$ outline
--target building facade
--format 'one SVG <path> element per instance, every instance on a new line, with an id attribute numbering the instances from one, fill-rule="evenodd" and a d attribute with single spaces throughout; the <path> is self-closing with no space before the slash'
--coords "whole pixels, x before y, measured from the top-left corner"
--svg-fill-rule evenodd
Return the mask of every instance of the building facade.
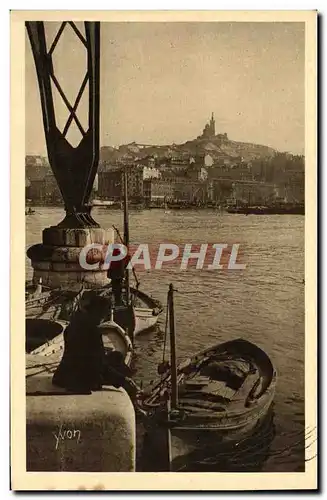
<path id="1" fill-rule="evenodd" d="M 174 197 L 174 183 L 172 179 L 155 179 L 153 178 L 144 180 L 144 200 L 147 205 L 151 204 L 160 206 L 167 202 L 172 201 Z"/>
<path id="2" fill-rule="evenodd" d="M 45 194 L 45 198 L 47 203 L 51 204 L 55 204 L 55 205 L 63 203 L 63 199 L 59 188 L 56 180 L 53 174 L 49 174 L 44 177 Z"/>
<path id="3" fill-rule="evenodd" d="M 123 167 L 121 166 L 113 166 L 109 169 L 100 171 L 98 174 L 98 192 L 97 194 L 100 199 L 117 201 L 122 199 L 124 196 L 124 184 Z M 139 202 L 143 201 L 143 172 L 144 168 L 137 165 L 131 165 L 126 168 L 128 192 L 127 190 L 129 200 L 133 202 Z"/>

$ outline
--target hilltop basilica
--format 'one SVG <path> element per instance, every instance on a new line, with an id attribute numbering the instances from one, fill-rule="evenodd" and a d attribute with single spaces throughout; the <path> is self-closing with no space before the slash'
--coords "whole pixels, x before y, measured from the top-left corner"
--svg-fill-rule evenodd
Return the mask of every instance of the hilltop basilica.
<path id="1" fill-rule="evenodd" d="M 228 137 L 226 133 L 222 134 L 217 134 L 216 136 L 214 113 L 212 112 L 211 118 L 209 122 L 205 126 L 203 130 L 202 135 L 197 137 L 197 139 L 207 139 L 218 138 L 223 142 L 228 140 Z"/>
<path id="2" fill-rule="evenodd" d="M 215 135 L 215 123 L 214 114 L 212 111 L 212 114 L 210 122 L 206 124 L 204 129 L 203 130 L 202 136 L 199 137 L 203 138 L 207 138 L 214 137 Z"/>

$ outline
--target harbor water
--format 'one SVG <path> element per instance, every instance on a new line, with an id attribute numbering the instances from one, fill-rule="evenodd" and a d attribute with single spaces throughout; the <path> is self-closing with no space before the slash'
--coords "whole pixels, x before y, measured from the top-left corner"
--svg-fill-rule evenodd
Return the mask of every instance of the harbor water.
<path id="1" fill-rule="evenodd" d="M 262 467 L 263 471 L 287 472 L 304 470 L 303 436 L 305 431 L 304 412 L 304 217 L 295 215 L 252 215 L 222 214 L 213 210 L 179 210 L 167 212 L 163 210 L 140 210 L 130 212 L 130 241 L 137 243 L 147 243 L 153 247 L 162 242 L 169 241 L 181 245 L 188 243 L 238 243 L 242 252 L 242 261 L 247 264 L 244 270 L 219 270 L 197 269 L 193 266 L 182 272 L 177 266 L 166 266 L 159 270 L 137 270 L 142 289 L 165 303 L 169 283 L 173 283 L 177 291 L 175 295 L 175 306 L 178 358 L 183 358 L 212 344 L 241 337 L 248 339 L 264 349 L 271 358 L 278 372 L 278 379 L 274 408 L 274 437 L 270 447 L 269 454 Z M 157 378 L 157 365 L 162 361 L 165 321 L 163 313 L 156 331 L 139 336 L 136 341 L 135 378 L 146 387 Z M 61 221 L 65 213 L 61 208 L 37 207 L 35 214 L 26 217 L 26 247 L 41 241 L 42 230 Z M 110 228 L 113 224 L 123 230 L 122 211 L 108 208 L 96 208 L 92 213 L 95 219 L 104 228 Z M 29 261 L 26 256 L 26 279 L 31 279 L 32 273 Z"/>

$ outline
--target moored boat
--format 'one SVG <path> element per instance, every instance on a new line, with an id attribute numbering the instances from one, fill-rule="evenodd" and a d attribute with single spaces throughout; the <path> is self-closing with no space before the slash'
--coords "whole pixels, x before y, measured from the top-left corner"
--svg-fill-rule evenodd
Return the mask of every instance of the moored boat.
<path id="1" fill-rule="evenodd" d="M 29 311 L 27 310 L 25 325 L 26 325 L 26 337 L 25 352 L 31 365 L 34 355 L 38 358 L 52 356 L 52 360 L 57 359 L 60 361 L 64 347 L 64 335 L 67 327 L 72 316 L 72 307 L 68 313 L 67 303 L 63 300 L 62 304 L 63 308 L 57 307 L 58 303 L 53 301 L 47 305 L 50 307 L 44 307 L 36 313 L 35 310 L 29 316 Z M 101 322 L 99 327 L 103 338 L 105 350 L 117 350 L 122 354 L 126 364 L 130 365 L 132 354 L 132 344 L 125 330 L 114 321 L 113 310 L 111 310 L 107 318 Z M 82 291 L 75 299 L 73 305 L 76 310 L 88 296 L 88 291 Z M 44 358 L 44 364 L 47 365 L 47 360 Z M 43 305 L 48 304 L 43 301 Z"/>
<path id="2" fill-rule="evenodd" d="M 242 214 L 247 215 L 305 215 L 305 209 L 304 204 L 294 204 L 284 203 L 282 204 L 275 204 L 268 206 L 247 206 L 229 207 L 227 210 L 228 213 Z"/>
<path id="3" fill-rule="evenodd" d="M 35 286 L 32 282 L 27 282 L 25 287 L 26 293 L 26 299 L 25 304 L 27 317 L 36 316 L 44 314 L 46 310 L 48 315 L 54 314 L 65 321 L 68 321 L 76 300 L 81 292 L 59 289 L 52 289 L 39 284 Z M 149 295 L 136 288 L 130 287 L 131 303 L 131 311 L 127 311 L 127 307 L 123 304 L 114 308 L 114 320 L 124 329 L 131 328 L 134 337 L 139 334 L 151 329 L 155 326 L 163 309 L 161 303 Z M 105 323 L 110 317 L 110 308 L 112 304 L 112 290 L 110 284 L 98 290 L 99 294 L 108 298 L 108 315 L 102 319 Z"/>
<path id="4" fill-rule="evenodd" d="M 162 305 L 160 302 L 149 295 L 135 288 L 131 288 L 132 302 L 133 307 L 134 311 L 134 336 L 149 330 L 155 327 L 157 323 L 159 316 L 163 310 Z"/>
<path id="5" fill-rule="evenodd" d="M 259 347 L 244 339 L 237 339 L 214 345 L 196 354 L 177 366 L 175 361 L 174 346 L 170 351 L 174 353 L 170 366 L 150 393 L 143 400 L 144 408 L 150 410 L 150 417 L 148 421 L 146 456 L 160 444 L 166 447 L 167 455 L 159 466 L 160 470 L 179 470 L 191 454 L 204 449 L 208 455 L 223 446 L 232 445 L 251 436 L 258 427 L 263 424 L 270 410 L 274 398 L 276 381 L 276 371 L 268 355 Z"/>

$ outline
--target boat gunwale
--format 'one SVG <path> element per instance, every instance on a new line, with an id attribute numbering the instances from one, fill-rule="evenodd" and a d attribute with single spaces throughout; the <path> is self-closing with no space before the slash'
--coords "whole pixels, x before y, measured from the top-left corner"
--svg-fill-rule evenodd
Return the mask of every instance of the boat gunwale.
<path id="1" fill-rule="evenodd" d="M 63 289 L 59 287 L 49 287 L 45 285 L 42 285 L 42 293 L 38 296 L 33 297 L 25 299 L 25 304 L 28 305 L 35 301 L 36 303 L 41 300 L 45 298 L 45 294 L 51 295 L 53 293 L 58 293 L 59 297 L 61 294 L 68 297 L 71 295 L 73 299 L 80 292 L 71 290 Z M 163 310 L 163 306 L 161 302 L 157 299 L 138 289 L 139 288 L 130 287 L 131 293 L 140 299 L 144 301 L 144 303 L 148 305 L 148 309 L 157 309 L 156 314 L 154 315 L 159 315 Z M 108 283 L 103 286 L 98 288 L 92 288 L 92 290 L 99 290 L 99 294 L 112 290 L 111 283 Z M 36 285 L 33 280 L 25 281 L 25 290 L 35 291 Z"/>
<path id="2" fill-rule="evenodd" d="M 260 401 L 260 399 L 272 392 L 274 393 L 277 379 L 277 372 L 270 358 L 266 352 L 254 343 L 242 338 L 235 339 L 218 344 L 213 345 L 187 358 L 177 366 L 178 383 L 179 385 L 185 376 L 183 369 L 196 360 L 197 362 L 201 362 L 201 359 L 196 358 L 203 358 L 211 352 L 217 352 L 217 349 L 222 350 L 227 346 L 236 345 L 247 345 L 253 352 L 257 352 L 263 360 L 258 366 L 268 365 L 271 372 L 271 375 L 265 389 L 257 396 L 251 400 L 253 410 L 254 403 Z M 154 386 L 151 394 L 143 401 L 145 405 L 152 406 L 159 406 L 155 403 L 160 395 L 160 393 L 169 384 L 170 378 L 170 372 L 168 371 L 166 375 Z M 234 353 L 242 354 L 242 352 L 235 350 Z"/>
<path id="3" fill-rule="evenodd" d="M 129 337 L 126 333 L 124 329 L 117 323 L 114 321 L 109 320 L 104 322 L 99 325 L 99 330 L 104 329 L 107 327 L 115 328 L 115 329 L 118 334 L 122 339 L 126 347 L 125 363 L 129 366 L 132 360 L 133 348 L 132 342 L 131 341 Z"/>
<path id="4" fill-rule="evenodd" d="M 64 341 L 64 333 L 69 323 L 68 321 L 59 319 L 52 319 L 40 318 L 36 318 L 26 318 L 26 320 L 33 321 L 33 320 L 38 321 L 45 321 L 58 324 L 62 327 L 62 331 L 57 335 L 48 341 L 42 344 L 30 352 L 24 354 L 33 355 L 41 355 L 46 357 L 54 353 L 44 354 L 41 353 L 46 349 L 56 345 L 58 347 L 55 351 L 61 350 L 60 343 Z M 60 342 L 58 340 L 61 338 Z M 27 332 L 24 333 L 27 335 Z"/>
<path id="5" fill-rule="evenodd" d="M 144 301 L 144 303 L 148 305 L 148 307 L 142 308 L 143 307 L 133 306 L 136 309 L 143 309 L 156 310 L 155 314 L 153 315 L 158 316 L 163 310 L 163 306 L 161 302 L 153 297 L 138 289 L 139 288 L 130 287 L 131 294 L 135 295 L 138 298 Z M 111 290 L 112 288 L 110 283 L 101 288 L 101 290 L 106 291 Z"/>

